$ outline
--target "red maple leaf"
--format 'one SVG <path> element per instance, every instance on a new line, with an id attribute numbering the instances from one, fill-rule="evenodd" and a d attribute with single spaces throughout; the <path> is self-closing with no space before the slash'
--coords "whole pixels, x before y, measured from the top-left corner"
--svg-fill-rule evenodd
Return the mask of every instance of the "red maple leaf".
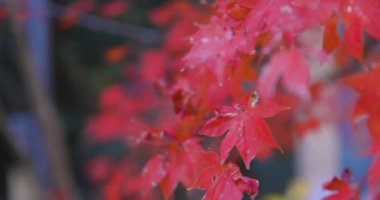
<path id="1" fill-rule="evenodd" d="M 237 52 L 236 49 L 240 46 L 242 42 L 236 41 L 241 38 L 233 38 L 233 31 L 231 27 L 231 22 L 227 22 L 220 19 L 216 17 L 210 18 L 210 23 L 206 25 L 202 25 L 198 31 L 190 38 L 190 43 L 192 44 L 192 48 L 190 50 L 184 58 L 187 65 L 191 68 L 193 68 L 201 66 L 205 66 L 213 72 L 217 78 L 220 83 L 224 83 L 225 73 L 225 68 L 227 64 L 231 61 L 236 60 L 235 56 Z"/>
<path id="2" fill-rule="evenodd" d="M 377 88 L 380 83 L 380 67 L 375 67 L 371 72 L 360 73 L 343 79 L 344 82 L 349 85 L 358 93 L 359 93 L 359 97 L 356 103 L 354 110 L 353 116 L 355 120 L 359 119 L 363 117 L 367 117 L 367 124 L 370 132 L 373 137 L 380 137 L 380 127 L 378 122 L 380 118 L 380 90 Z"/>
<path id="3" fill-rule="evenodd" d="M 161 155 L 156 155 L 148 161 L 143 169 L 142 176 L 143 183 L 142 187 L 145 188 L 155 187 L 158 183 L 160 183 L 165 176 L 166 176 L 166 172 L 164 169 L 164 157 Z"/>
<path id="4" fill-rule="evenodd" d="M 191 187 L 194 183 L 196 171 L 198 166 L 194 163 L 198 160 L 197 157 L 198 153 L 203 151 L 202 147 L 197 142 L 197 140 L 187 140 L 179 145 L 176 143 L 172 143 L 167 146 L 167 154 L 163 156 L 159 155 L 152 158 L 148 161 L 144 168 L 143 173 L 140 179 L 144 182 L 143 187 L 144 191 L 149 191 L 152 187 L 159 186 L 161 191 L 163 194 L 165 199 L 168 199 L 173 192 L 179 182 L 181 182 L 187 187 Z"/>
<path id="5" fill-rule="evenodd" d="M 215 199 L 222 200 L 238 200 L 242 199 L 243 195 L 243 193 L 240 189 L 234 182 L 231 174 L 227 172 L 228 173 L 225 173 L 220 177 L 218 179 L 208 190 L 203 198 L 203 200 L 217 200 Z"/>
<path id="6" fill-rule="evenodd" d="M 378 87 L 380 83 L 380 67 L 378 66 L 368 72 L 360 73 L 343 79 L 344 82 L 349 85 L 358 93 L 359 93 L 359 97 L 355 105 L 353 115 L 354 120 L 362 119 L 364 116 L 367 120 L 367 126 L 372 138 L 372 144 L 370 149 L 370 153 L 375 157 L 368 171 L 368 180 L 369 186 L 371 190 L 378 188 L 380 181 L 380 175 L 379 171 L 380 163 L 380 127 L 379 123 L 380 119 L 380 91 Z"/>
<path id="7" fill-rule="evenodd" d="M 199 177 L 197 186 L 202 186 L 201 189 L 208 189 L 204 196 L 202 200 L 213 200 L 217 199 L 228 200 L 237 200 L 242 199 L 243 193 L 247 193 L 250 197 L 254 197 L 258 194 L 258 190 L 259 182 L 255 179 L 247 177 L 242 176 L 239 168 L 236 164 L 230 163 L 223 165 L 221 165 L 219 161 L 213 159 L 207 161 L 212 165 L 208 167 L 205 167 Z M 203 155 L 209 158 L 219 158 L 215 153 L 208 152 Z"/>
<path id="8" fill-rule="evenodd" d="M 193 184 L 192 188 L 197 188 L 206 190 L 207 189 L 212 186 L 216 179 L 224 173 L 225 169 L 225 167 L 220 163 L 220 159 L 219 155 L 214 152 L 203 152 L 199 155 L 198 159 L 199 158 L 196 163 L 198 167 L 199 171 L 195 178 L 194 184 Z"/>
<path id="9" fill-rule="evenodd" d="M 259 182 L 255 179 L 247 177 L 242 176 L 240 169 L 236 164 L 230 163 L 221 165 L 219 155 L 213 152 L 203 152 L 200 153 L 197 161 L 197 165 L 199 170 L 195 183 L 192 188 L 198 188 L 208 190 L 202 200 L 227 199 L 242 199 L 243 193 L 247 193 L 249 196 L 254 197 L 258 194 L 258 190 Z"/>
<path id="10" fill-rule="evenodd" d="M 332 191 L 337 191 L 334 193 L 322 199 L 324 200 L 349 200 L 347 199 L 354 200 L 359 200 L 358 191 L 356 187 L 352 187 L 349 182 L 351 178 L 351 174 L 349 170 L 345 170 L 342 175 L 342 179 L 335 177 L 330 181 L 324 184 L 324 189 Z"/>
<path id="11" fill-rule="evenodd" d="M 249 169 L 251 160 L 256 156 L 257 152 L 261 145 L 266 145 L 270 147 L 275 147 L 282 150 L 272 136 L 268 126 L 263 118 L 271 117 L 286 109 L 288 109 L 273 102 L 266 102 L 256 105 L 250 105 L 242 107 L 238 104 L 231 106 L 226 106 L 222 107 L 216 111 L 216 116 L 208 121 L 203 127 L 200 134 L 213 137 L 218 137 L 226 134 L 221 144 L 220 149 L 221 159 L 223 162 L 227 159 L 230 152 L 234 146 L 236 146 L 244 162 L 247 169 Z"/>
<path id="12" fill-rule="evenodd" d="M 357 59 L 362 62 L 363 60 L 363 38 L 362 34 L 364 30 L 370 35 L 376 39 L 380 39 L 380 24 L 378 21 L 380 14 L 380 5 L 378 1 L 366 0 L 344 0 L 341 8 L 345 26 L 344 33 L 345 46 L 347 47 L 348 51 L 351 55 Z"/>
<path id="13" fill-rule="evenodd" d="M 360 21 L 360 18 L 355 14 L 351 12 L 347 14 L 345 18 L 346 18 L 344 30 L 344 42 L 347 49 L 350 54 L 354 57 L 360 61 L 362 61 L 363 57 L 363 42 L 362 29 Z"/>

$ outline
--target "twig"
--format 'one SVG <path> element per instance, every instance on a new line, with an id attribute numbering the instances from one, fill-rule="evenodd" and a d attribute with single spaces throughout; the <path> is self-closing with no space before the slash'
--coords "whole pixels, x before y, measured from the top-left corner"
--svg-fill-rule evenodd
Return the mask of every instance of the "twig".
<path id="1" fill-rule="evenodd" d="M 83 27 L 96 31 L 98 31 L 117 36 L 126 37 L 134 41 L 147 45 L 155 45 L 159 44 L 161 37 L 159 31 L 149 28 L 127 24 L 110 19 L 105 18 L 84 12 L 82 12 L 76 24 Z M 61 19 L 62 16 L 69 11 L 69 7 L 56 4 L 50 4 L 50 16 L 56 18 Z"/>
<path id="2" fill-rule="evenodd" d="M 51 167 L 52 175 L 55 188 L 64 195 L 65 199 L 77 199 L 78 195 L 75 189 L 71 171 L 69 165 L 68 153 L 65 147 L 64 131 L 59 122 L 57 111 L 44 88 L 34 72 L 35 67 L 26 46 L 25 31 L 24 31 L 22 22 L 18 21 L 13 15 L 11 18 L 11 30 L 14 37 L 15 46 L 19 63 L 20 71 L 25 83 L 26 90 L 30 98 L 32 109 L 36 116 L 39 122 L 47 144 L 49 160 Z M 13 1 L 10 1 L 10 8 L 14 8 Z"/>

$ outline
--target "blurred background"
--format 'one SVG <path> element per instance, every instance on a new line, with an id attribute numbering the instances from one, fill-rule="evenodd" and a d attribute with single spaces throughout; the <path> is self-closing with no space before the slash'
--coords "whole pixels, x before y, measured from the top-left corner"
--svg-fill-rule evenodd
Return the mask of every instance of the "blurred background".
<path id="1" fill-rule="evenodd" d="M 158 27 L 149 20 L 150 11 L 167 4 L 167 0 L 124 0 L 104 1 L 82 0 L 78 1 L 62 0 L 1 0 L 0 5 L 0 200 L 55 199 L 120 199 L 116 196 L 105 195 L 105 187 L 121 187 L 123 181 L 110 183 L 112 176 L 129 151 L 128 145 L 119 138 L 110 136 L 107 142 L 100 143 L 90 139 L 86 133 L 90 118 L 100 112 L 99 96 L 109 87 L 120 84 L 131 87 L 125 74 L 139 62 L 139 54 L 145 50 L 161 47 L 168 27 Z M 360 156 L 367 143 L 366 136 L 353 136 L 348 117 L 340 117 L 320 127 L 304 137 L 295 139 L 290 133 L 288 137 L 276 136 L 282 146 L 289 146 L 284 154 L 276 153 L 271 158 L 253 162 L 251 171 L 243 172 L 260 180 L 260 195 L 258 199 L 320 199 L 324 194 L 321 185 L 348 167 L 352 170 L 355 176 L 362 177 L 371 159 Z M 343 110 L 353 104 L 355 94 L 347 88 L 334 88 L 333 100 Z M 186 195 L 183 186 L 175 190 L 174 199 L 192 199 Z M 112 121 L 108 125 L 112 130 Z"/>
<path id="2" fill-rule="evenodd" d="M 113 60 L 105 56 L 107 49 L 127 44 L 137 52 L 141 49 L 158 45 L 160 38 L 158 30 L 151 29 L 145 10 L 164 4 L 161 0 L 131 1 L 50 1 L 43 0 L 21 1 L 0 1 L 0 117 L 1 121 L 0 154 L 0 199 L 62 199 L 59 192 L 53 192 L 54 188 L 67 188 L 74 195 L 76 193 L 86 199 L 95 199 L 98 194 L 87 177 L 86 170 L 87 162 L 97 155 L 104 154 L 123 156 L 125 150 L 121 144 L 93 145 L 87 141 L 83 133 L 87 119 L 98 111 L 98 97 L 101 91 L 112 84 L 120 82 L 122 78 L 122 71 L 125 61 L 114 64 Z M 116 55 L 116 62 L 125 57 Z"/>

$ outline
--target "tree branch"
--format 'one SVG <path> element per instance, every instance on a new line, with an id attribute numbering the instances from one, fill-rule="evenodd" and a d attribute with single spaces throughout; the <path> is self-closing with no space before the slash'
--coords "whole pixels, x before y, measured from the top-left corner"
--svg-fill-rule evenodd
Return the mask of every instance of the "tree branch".
<path id="1" fill-rule="evenodd" d="M 14 39 L 20 71 L 25 83 L 26 90 L 30 98 L 32 109 L 38 120 L 45 138 L 46 138 L 47 147 L 49 150 L 48 155 L 51 168 L 54 185 L 65 197 L 65 199 L 76 199 L 78 198 L 71 172 L 69 162 L 68 153 L 65 147 L 64 131 L 59 122 L 58 113 L 47 93 L 41 83 L 38 79 L 34 71 L 35 67 L 28 51 L 23 23 L 12 16 L 11 19 L 11 29 Z M 9 7 L 14 9 L 14 4 Z"/>

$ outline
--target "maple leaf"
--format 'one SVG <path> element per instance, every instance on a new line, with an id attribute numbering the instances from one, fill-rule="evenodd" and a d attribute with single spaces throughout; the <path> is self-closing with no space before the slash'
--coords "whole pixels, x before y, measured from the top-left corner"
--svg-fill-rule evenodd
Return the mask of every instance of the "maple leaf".
<path id="1" fill-rule="evenodd" d="M 233 147 L 236 146 L 244 162 L 247 169 L 249 169 L 251 160 L 256 156 L 257 152 L 261 145 L 266 145 L 270 147 L 275 147 L 281 150 L 281 149 L 272 136 L 268 126 L 263 118 L 271 117 L 286 109 L 288 109 L 273 102 L 265 102 L 254 106 L 249 105 L 243 108 L 238 104 L 231 106 L 226 106 L 222 107 L 216 111 L 216 116 L 208 121 L 203 127 L 200 134 L 212 137 L 218 137 L 226 134 L 220 146 L 220 151 L 222 163 L 226 160 Z"/>
<path id="2" fill-rule="evenodd" d="M 353 115 L 354 120 L 363 118 L 363 116 L 367 118 L 367 126 L 372 138 L 372 145 L 370 150 L 370 154 L 374 156 L 372 163 L 368 170 L 368 182 L 370 189 L 376 189 L 380 182 L 380 175 L 379 171 L 380 163 L 380 151 L 379 147 L 380 141 L 380 127 L 379 123 L 380 119 L 380 91 L 378 87 L 380 83 L 380 67 L 378 66 L 368 72 L 360 73 L 343 79 L 343 82 L 347 84 L 352 87 L 352 89 L 359 93 L 359 97 L 355 105 Z"/>
<path id="3" fill-rule="evenodd" d="M 165 169 L 167 172 L 167 176 L 161 181 L 160 185 L 160 189 L 163 194 L 165 199 L 168 199 L 173 192 L 177 185 L 181 180 L 184 176 L 187 170 L 187 167 L 190 166 L 187 162 L 188 161 L 185 154 L 182 150 L 178 149 L 177 151 L 173 151 L 168 155 L 167 160 L 165 164 Z"/>
<path id="4" fill-rule="evenodd" d="M 143 169 L 142 176 L 144 183 L 142 186 L 145 190 L 149 190 L 151 187 L 155 187 L 157 184 L 161 182 L 166 175 L 166 171 L 164 169 L 164 157 L 161 155 L 157 155 L 153 157 L 146 163 L 146 164 Z"/>
<path id="5" fill-rule="evenodd" d="M 251 9 L 243 21 L 242 26 L 246 29 L 248 33 L 254 33 L 256 36 L 248 35 L 250 36 L 245 36 L 253 39 L 254 40 L 258 33 L 269 33 L 277 36 L 272 39 L 274 39 L 278 36 L 283 37 L 287 37 L 292 44 L 296 40 L 297 36 L 305 30 L 317 24 L 324 23 L 331 14 L 331 10 L 336 8 L 336 1 L 291 1 L 277 0 L 257 1 L 237 0 L 240 4 Z M 273 47 L 268 46 L 270 50 Z"/>
<path id="6" fill-rule="evenodd" d="M 222 166 L 215 158 L 219 157 L 210 151 L 204 154 L 205 158 L 214 158 L 211 160 L 205 162 L 210 162 L 211 166 L 205 167 L 200 175 L 197 183 L 201 185 L 197 186 L 203 186 L 202 190 L 203 189 L 208 189 L 204 196 L 202 200 L 213 200 L 218 199 L 239 200 L 243 198 L 243 193 L 247 193 L 252 199 L 258 194 L 258 190 L 259 182 L 255 179 L 247 177 L 242 176 L 239 168 L 236 164 L 230 163 Z"/>
<path id="7" fill-rule="evenodd" d="M 224 83 L 225 68 L 229 66 L 233 63 L 239 62 L 239 54 L 243 53 L 252 55 L 256 54 L 255 45 L 259 42 L 260 36 L 264 34 L 274 36 L 268 44 L 264 45 L 265 51 L 270 52 L 275 45 L 281 42 L 283 37 L 286 37 L 290 43 L 294 43 L 298 35 L 308 28 L 326 21 L 330 16 L 333 9 L 337 6 L 336 2 L 329 3 L 328 1 L 313 1 L 313 3 L 309 3 L 305 1 L 294 2 L 279 0 L 270 0 L 266 1 L 216 1 L 217 14 L 211 17 L 209 23 L 205 25 L 201 25 L 198 31 L 190 37 L 192 47 L 185 57 L 186 64 L 190 67 L 206 67 L 213 71 L 219 82 Z M 315 9 L 316 7 L 321 9 Z"/>
<path id="8" fill-rule="evenodd" d="M 145 166 L 141 178 L 145 182 L 144 187 L 144 191 L 149 191 L 152 187 L 159 186 L 162 193 L 165 199 L 168 199 L 174 190 L 178 183 L 180 179 L 184 174 L 186 169 L 183 161 L 183 154 L 179 151 L 169 151 L 168 155 L 162 156 L 154 156 Z M 150 178 L 145 178 L 148 174 Z"/>
<path id="9" fill-rule="evenodd" d="M 355 91 L 359 93 L 359 97 L 355 105 L 353 116 L 354 120 L 360 119 L 364 116 L 368 118 L 367 123 L 370 132 L 373 137 L 380 136 L 380 128 L 378 124 L 378 120 L 380 119 L 380 90 L 377 88 L 380 83 L 380 67 L 376 67 L 369 72 L 361 73 L 348 77 L 344 78 L 343 81 L 344 82 L 352 87 Z"/>
<path id="10" fill-rule="evenodd" d="M 268 65 L 261 74 L 258 81 L 258 90 L 263 98 L 268 99 L 275 95 L 277 83 L 282 77 L 282 82 L 285 88 L 291 92 L 296 94 L 302 99 L 306 100 L 310 98 L 309 85 L 309 71 L 308 66 L 306 62 L 298 51 L 294 50 L 288 50 L 275 54 Z"/>
<path id="11" fill-rule="evenodd" d="M 356 187 L 352 187 L 349 182 L 351 178 L 351 174 L 349 170 L 345 170 L 342 175 L 342 179 L 335 177 L 330 181 L 324 184 L 324 189 L 332 191 L 336 191 L 336 193 L 330 195 L 322 199 L 325 200 L 349 200 L 347 199 L 354 200 L 359 200 L 358 191 Z"/>
<path id="12" fill-rule="evenodd" d="M 344 21 L 345 26 L 344 31 L 344 38 L 345 44 L 350 54 L 361 62 L 363 62 L 363 38 L 362 34 L 364 30 L 365 31 L 374 38 L 378 40 L 380 39 L 380 24 L 378 21 L 380 14 L 380 5 L 378 1 L 366 0 L 346 0 L 342 2 L 342 13 Z"/>
<path id="13" fill-rule="evenodd" d="M 249 196 L 254 197 L 258 194 L 258 188 L 259 184 L 257 180 L 252 178 L 242 176 L 240 169 L 236 164 L 231 163 L 225 164 L 221 164 L 219 155 L 213 152 L 201 152 L 196 163 L 200 171 L 198 173 L 195 183 L 191 189 L 195 187 L 206 190 L 208 190 L 203 198 L 204 200 L 225 199 L 236 199 L 238 200 L 242 198 L 243 193 L 247 193 Z"/>
<path id="14" fill-rule="evenodd" d="M 215 199 L 222 200 L 238 200 L 242 199 L 243 195 L 243 193 L 240 189 L 234 182 L 232 178 L 232 174 L 226 173 L 219 177 L 215 184 L 210 187 L 203 198 L 203 200 L 217 200 Z"/>
<path id="15" fill-rule="evenodd" d="M 344 29 L 344 39 L 345 45 L 349 53 L 354 57 L 360 61 L 364 60 L 363 59 L 363 42 L 362 29 L 359 18 L 356 14 L 352 13 L 348 13 L 346 16 L 346 21 Z"/>
<path id="16" fill-rule="evenodd" d="M 228 23 L 216 17 L 212 17 L 209 24 L 201 25 L 199 30 L 195 34 L 190 37 L 190 43 L 192 44 L 192 48 L 190 50 L 184 58 L 188 66 L 192 68 L 205 65 L 207 67 L 215 74 L 219 82 L 222 83 L 225 77 L 225 68 L 228 63 L 234 59 L 236 53 L 236 50 L 240 44 L 233 36 L 233 31 L 230 27 L 232 25 L 227 25 Z"/>
<path id="17" fill-rule="evenodd" d="M 154 157 L 148 161 L 144 168 L 143 173 L 140 180 L 144 180 L 144 188 L 147 192 L 151 188 L 157 185 L 159 186 L 161 191 L 164 196 L 164 199 L 168 199 L 173 192 L 177 185 L 180 181 L 187 187 L 191 187 L 195 178 L 195 171 L 197 167 L 195 164 L 197 157 L 198 153 L 203 151 L 202 147 L 199 145 L 197 140 L 187 140 L 179 145 L 176 143 L 172 143 L 168 145 L 167 154 L 163 156 L 159 155 Z"/>
<path id="18" fill-rule="evenodd" d="M 225 169 L 221 164 L 219 155 L 214 152 L 202 152 L 199 156 L 197 161 L 196 164 L 197 165 L 199 169 L 198 173 L 195 178 L 194 184 L 191 188 L 197 188 L 206 190 L 207 189 L 212 185 L 216 178 L 223 174 L 225 170 Z"/>

